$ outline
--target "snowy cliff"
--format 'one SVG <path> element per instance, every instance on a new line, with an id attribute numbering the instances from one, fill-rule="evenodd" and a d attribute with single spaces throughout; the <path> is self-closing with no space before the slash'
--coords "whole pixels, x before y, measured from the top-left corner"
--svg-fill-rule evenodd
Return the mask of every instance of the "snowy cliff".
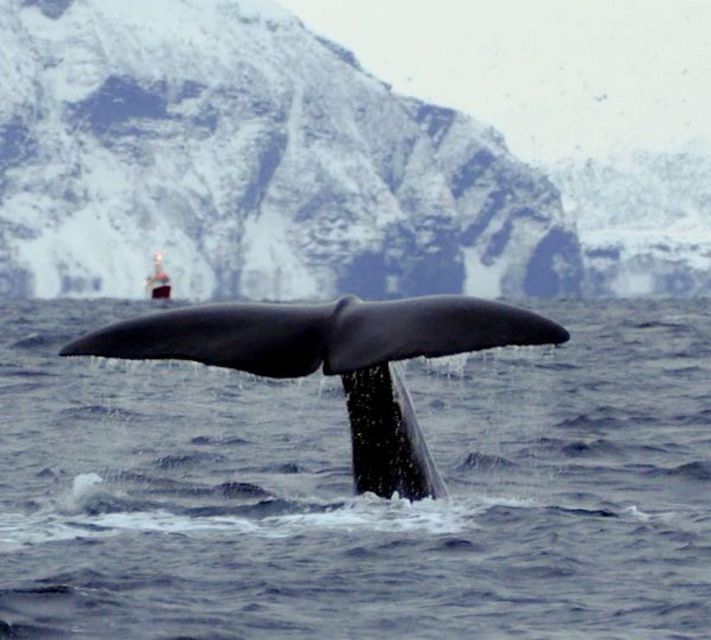
<path id="1" fill-rule="evenodd" d="M 545 176 L 511 157 L 498 132 L 456 112 L 392 94 L 388 86 L 363 71 L 351 53 L 307 30 L 295 17 L 266 0 L 4 0 L 0 10 L 0 296 L 95 296 L 140 297 L 154 250 L 163 250 L 177 297 L 328 298 L 347 291 L 371 298 L 462 291 L 479 296 L 553 296 L 579 293 L 582 279 L 580 247 L 564 216 L 558 191 Z"/>
<path id="2" fill-rule="evenodd" d="M 575 218 L 582 248 L 586 277 L 584 292 L 589 297 L 618 297 L 648 295 L 667 296 L 711 296 L 711 150 L 701 144 L 691 144 L 678 151 L 666 153 L 635 152 L 603 162 L 589 160 L 564 163 L 552 172 L 552 177 L 563 192 L 566 211 Z"/>

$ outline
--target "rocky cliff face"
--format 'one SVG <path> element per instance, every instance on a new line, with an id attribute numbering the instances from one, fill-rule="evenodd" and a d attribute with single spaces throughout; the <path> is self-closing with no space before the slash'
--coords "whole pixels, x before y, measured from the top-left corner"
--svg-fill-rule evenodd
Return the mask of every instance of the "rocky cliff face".
<path id="1" fill-rule="evenodd" d="M 265 0 L 10 0 L 0 7 L 0 207 L 0 296 L 141 296 L 153 250 L 162 249 L 178 297 L 329 298 L 346 291 L 373 298 L 459 291 L 482 296 L 553 296 L 579 293 L 582 279 L 580 248 L 563 215 L 558 191 L 546 177 L 511 157 L 499 133 L 461 114 L 393 94 L 387 86 L 362 70 L 351 53 L 307 31 L 297 19 Z"/>
<path id="2" fill-rule="evenodd" d="M 703 145 L 695 144 L 673 153 L 634 152 L 606 163 L 591 160 L 565 163 L 553 171 L 553 177 L 565 194 L 566 209 L 576 218 L 586 275 L 584 287 L 585 294 L 590 297 L 663 296 L 711 296 L 711 151 Z"/>

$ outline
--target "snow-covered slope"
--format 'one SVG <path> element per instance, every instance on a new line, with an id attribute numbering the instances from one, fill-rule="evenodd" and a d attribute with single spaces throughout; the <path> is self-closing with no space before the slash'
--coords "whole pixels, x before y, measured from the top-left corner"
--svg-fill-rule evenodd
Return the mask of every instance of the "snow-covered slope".
<path id="1" fill-rule="evenodd" d="M 578 241 L 564 220 L 558 192 L 544 176 L 512 158 L 496 131 L 456 112 L 394 95 L 386 85 L 361 70 L 351 53 L 309 32 L 296 18 L 267 0 L 4 0 L 0 12 L 0 296 L 141 296 L 154 249 L 163 251 L 178 297 L 326 298 L 346 291 L 370 297 L 461 291 L 484 296 L 559 295 L 577 293 L 582 279 Z"/>
<path id="2" fill-rule="evenodd" d="M 675 153 L 659 154 L 638 152 L 611 159 L 609 163 L 589 161 L 566 163 L 553 172 L 553 178 L 563 192 L 566 210 L 575 218 L 583 252 L 586 275 L 585 293 L 591 296 L 628 296 L 649 295 L 678 296 L 711 295 L 711 150 L 700 144 L 695 144 Z"/>

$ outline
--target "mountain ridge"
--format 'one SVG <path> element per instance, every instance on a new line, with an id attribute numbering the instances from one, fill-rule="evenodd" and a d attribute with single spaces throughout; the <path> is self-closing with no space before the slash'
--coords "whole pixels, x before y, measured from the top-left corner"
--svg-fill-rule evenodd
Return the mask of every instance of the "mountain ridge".
<path id="1" fill-rule="evenodd" d="M 264 1 L 180 1 L 18 0 L 0 12 L 5 82 L 0 110 L 0 295 L 7 297 L 101 296 L 140 297 L 153 250 L 162 249 L 179 298 L 321 299 L 348 292 L 371 298 L 459 292 L 488 297 L 579 295 L 584 280 L 579 242 L 561 207 L 559 192 L 545 175 L 512 157 L 498 131 L 461 113 L 391 93 L 389 86 L 363 71 L 351 52 L 313 33 L 276 4 Z"/>
<path id="2" fill-rule="evenodd" d="M 551 176 L 563 191 L 565 208 L 576 221 L 576 233 L 580 239 L 586 276 L 584 291 L 588 297 L 673 296 L 686 297 L 711 295 L 711 170 L 711 153 L 707 146 L 697 142 L 666 152 L 635 151 L 604 161 L 589 159 L 563 162 L 551 170 Z"/>

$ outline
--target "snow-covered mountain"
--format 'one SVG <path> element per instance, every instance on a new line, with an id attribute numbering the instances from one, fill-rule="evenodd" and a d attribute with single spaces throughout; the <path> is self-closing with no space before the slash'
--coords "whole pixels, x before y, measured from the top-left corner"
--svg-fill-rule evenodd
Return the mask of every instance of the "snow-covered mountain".
<path id="1" fill-rule="evenodd" d="M 370 298 L 461 291 L 480 296 L 553 296 L 579 293 L 582 280 L 581 257 L 577 237 L 563 215 L 558 191 L 545 176 L 511 157 L 497 131 L 459 113 L 393 94 L 385 84 L 361 70 L 352 53 L 310 32 L 293 16 L 268 0 L 4 0 L 0 7 L 0 296 L 141 296 L 154 250 L 163 250 L 177 297 L 326 298 L 348 291 Z"/>
<path id="2" fill-rule="evenodd" d="M 550 174 L 563 193 L 566 211 L 577 221 L 577 231 L 582 247 L 586 275 L 585 294 L 591 296 L 636 296 L 643 295 L 686 296 L 711 295 L 711 151 L 704 144 L 694 143 L 674 153 L 635 152 L 603 162 L 589 160 L 563 163 Z"/>

